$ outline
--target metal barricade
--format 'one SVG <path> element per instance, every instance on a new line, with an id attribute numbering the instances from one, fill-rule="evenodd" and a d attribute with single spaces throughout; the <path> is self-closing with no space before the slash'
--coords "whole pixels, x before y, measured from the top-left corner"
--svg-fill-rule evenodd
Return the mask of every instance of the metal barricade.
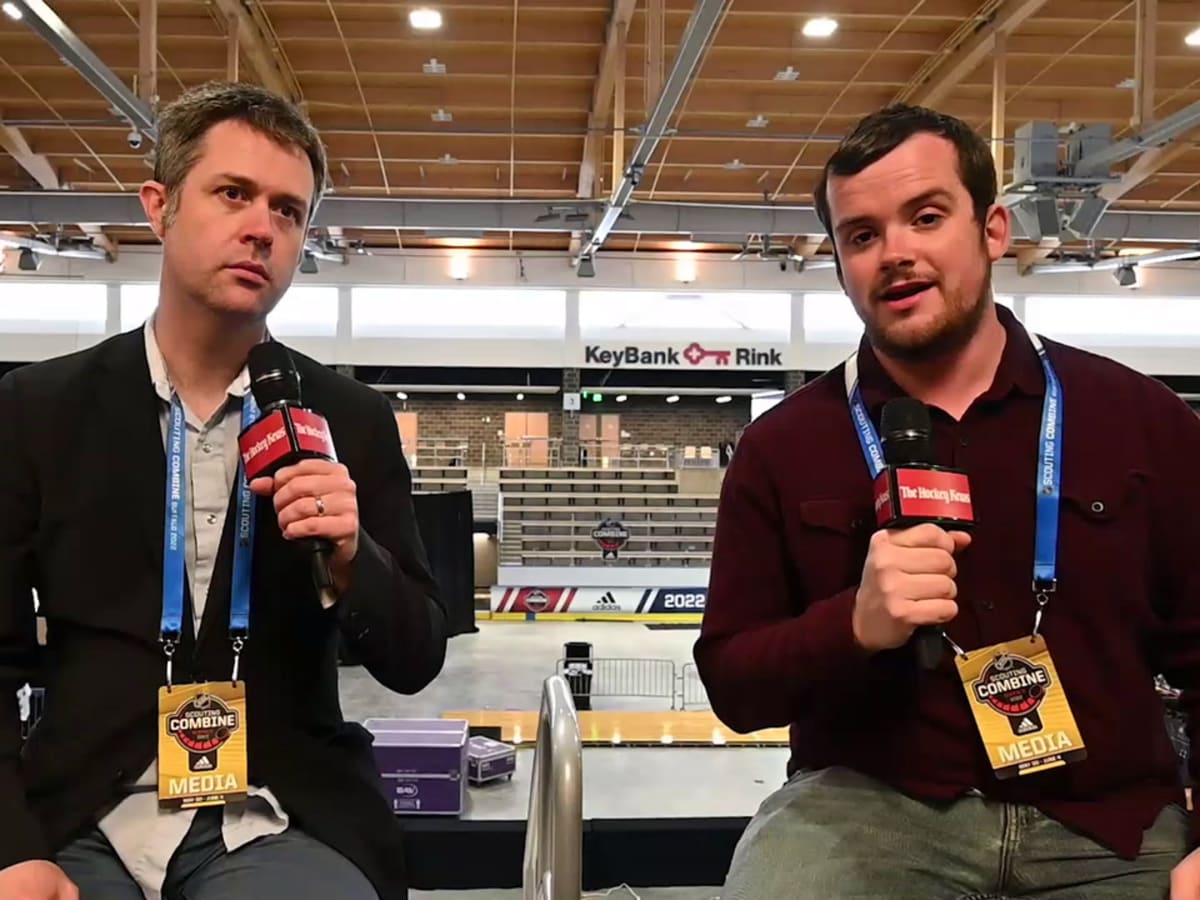
<path id="1" fill-rule="evenodd" d="M 676 669 L 674 661 L 662 659 L 608 658 L 569 659 L 562 658 L 557 662 L 557 673 L 564 677 L 571 690 L 574 699 L 612 698 L 666 699 L 672 711 L 676 709 Z"/>
<path id="2" fill-rule="evenodd" d="M 681 669 L 681 703 L 680 708 L 684 710 L 695 709 L 707 709 L 711 707 L 707 692 L 699 674 L 697 666 L 693 663 L 687 663 Z"/>
<path id="3" fill-rule="evenodd" d="M 582 743 L 577 715 L 566 680 L 556 674 L 544 681 L 538 725 L 523 863 L 523 900 L 580 900 L 582 889 Z"/>

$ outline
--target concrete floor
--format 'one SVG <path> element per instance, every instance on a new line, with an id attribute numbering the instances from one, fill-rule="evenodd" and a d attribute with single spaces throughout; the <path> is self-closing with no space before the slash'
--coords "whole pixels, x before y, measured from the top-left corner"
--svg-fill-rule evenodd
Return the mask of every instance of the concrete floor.
<path id="1" fill-rule="evenodd" d="M 668 888 L 633 888 L 622 886 L 603 891 L 585 892 L 582 896 L 584 900 L 604 898 L 608 900 L 717 900 L 721 888 L 713 887 Z M 436 891 L 432 892 L 414 891 L 410 893 L 411 900 L 522 900 L 522 892 L 518 890 L 506 890 L 486 891 Z"/>
<path id="2" fill-rule="evenodd" d="M 537 710 L 543 680 L 553 673 L 566 641 L 591 641 L 595 657 L 671 659 L 680 667 L 690 661 L 695 630 L 651 630 L 640 624 L 583 622 L 502 623 L 480 622 L 480 632 L 452 639 L 442 674 L 418 697 L 398 696 L 375 682 L 365 670 L 353 666 L 341 669 L 341 697 L 345 717 L 359 721 L 371 717 L 436 717 L 449 710 Z M 584 819 L 737 817 L 753 815 L 759 804 L 785 780 L 786 748 L 727 747 L 723 748 L 585 747 L 584 762 Z M 533 753 L 527 745 L 518 754 L 518 769 L 512 780 L 469 789 L 466 818 L 522 821 L 527 815 Z M 595 699 L 596 709 L 667 709 L 670 703 L 658 700 Z"/>
<path id="3" fill-rule="evenodd" d="M 651 630 L 640 624 L 591 622 L 481 623 L 479 633 L 452 638 L 442 674 L 418 697 L 401 697 L 376 684 L 366 671 L 352 666 L 341 669 L 341 696 L 345 717 L 359 721 L 371 717 L 436 717 L 449 710 L 536 710 L 540 705 L 541 684 L 554 672 L 566 641 L 590 641 L 595 657 L 670 659 L 680 668 L 691 661 L 696 630 Z M 785 780 L 786 748 L 743 748 L 595 747 L 584 750 L 584 819 L 747 817 Z M 470 789 L 465 819 L 524 820 L 527 815 L 533 754 L 528 746 L 518 753 L 518 768 L 512 780 Z M 585 893 L 583 897 L 618 900 L 715 900 L 719 887 L 627 889 Z M 520 890 L 412 892 L 413 900 L 521 900 Z M 670 702 L 655 700 L 596 700 L 592 702 L 595 709 L 667 709 Z"/>
<path id="4" fill-rule="evenodd" d="M 637 623 L 573 622 L 479 622 L 479 633 L 456 636 L 450 641 L 445 665 L 439 677 L 417 697 L 398 696 L 374 681 L 366 671 L 356 667 L 341 668 L 341 696 L 345 718 L 359 720 L 371 717 L 433 717 L 449 710 L 538 710 L 543 681 L 554 674 L 566 641 L 590 641 L 596 658 L 672 659 L 680 669 L 692 660 L 692 647 L 698 634 L 696 630 L 651 630 Z M 666 709 L 670 705 L 656 700 L 595 700 L 594 709 Z"/>

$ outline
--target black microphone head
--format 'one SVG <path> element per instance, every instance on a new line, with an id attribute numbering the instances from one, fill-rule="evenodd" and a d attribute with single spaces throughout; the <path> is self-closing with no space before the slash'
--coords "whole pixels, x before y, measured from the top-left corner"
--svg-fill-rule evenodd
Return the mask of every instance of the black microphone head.
<path id="1" fill-rule="evenodd" d="M 892 465 L 899 465 L 919 463 L 934 464 L 931 418 L 927 406 L 916 398 L 902 397 L 888 401 L 883 408 L 881 415 L 881 437 L 886 461 Z"/>
<path id="2" fill-rule="evenodd" d="M 263 411 L 277 404 L 287 402 L 297 405 L 301 404 L 300 377 L 288 350 L 285 346 L 275 341 L 267 341 L 258 344 L 250 351 L 247 363 L 250 379 L 250 387 L 257 404 Z"/>

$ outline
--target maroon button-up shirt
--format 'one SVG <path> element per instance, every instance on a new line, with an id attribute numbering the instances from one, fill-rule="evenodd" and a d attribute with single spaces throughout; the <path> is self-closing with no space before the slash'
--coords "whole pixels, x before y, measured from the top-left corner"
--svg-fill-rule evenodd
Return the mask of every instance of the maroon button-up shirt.
<path id="1" fill-rule="evenodd" d="M 949 649 L 934 672 L 919 671 L 910 646 L 868 656 L 854 641 L 850 617 L 873 524 L 872 481 L 850 418 L 841 366 L 789 397 L 746 429 L 723 483 L 705 618 L 694 654 L 717 716 L 739 732 L 790 724 L 792 756 L 788 769 L 850 766 L 911 795 L 947 799 L 974 789 L 997 800 L 1030 804 L 1129 859 L 1137 854 L 1145 831 L 1166 803 L 1184 801 L 1178 766 L 1152 679 L 1159 673 L 1180 689 L 1196 724 L 1200 661 L 1200 419 L 1162 384 L 1111 361 L 1052 341 L 1044 341 L 1063 392 L 1063 457 L 1057 586 L 1041 625 L 1087 749 L 1087 760 L 1024 777 L 997 780 L 988 762 Z M 1045 373 L 1026 332 L 1009 311 L 997 306 L 1008 339 L 993 384 L 957 421 L 933 409 L 936 462 L 968 471 L 977 521 L 972 544 L 958 559 L 959 614 L 946 631 L 965 651 L 1030 634 L 1036 605 L 1032 589 L 1037 463 Z M 859 384 L 877 428 L 883 403 L 902 394 L 864 340 L 859 353 Z"/>

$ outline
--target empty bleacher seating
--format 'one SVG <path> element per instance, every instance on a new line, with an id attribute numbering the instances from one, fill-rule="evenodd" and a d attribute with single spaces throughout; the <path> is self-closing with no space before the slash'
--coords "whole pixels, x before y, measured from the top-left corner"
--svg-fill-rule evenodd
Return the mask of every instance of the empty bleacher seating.
<path id="1" fill-rule="evenodd" d="M 508 468 L 500 471 L 500 504 L 502 513 L 500 563 L 509 566 L 580 566 L 599 565 L 701 567 L 709 565 L 716 518 L 717 494 L 681 494 L 676 473 L 670 469 Z M 615 559 L 605 559 L 591 532 L 604 520 L 618 520 L 630 535 Z"/>

